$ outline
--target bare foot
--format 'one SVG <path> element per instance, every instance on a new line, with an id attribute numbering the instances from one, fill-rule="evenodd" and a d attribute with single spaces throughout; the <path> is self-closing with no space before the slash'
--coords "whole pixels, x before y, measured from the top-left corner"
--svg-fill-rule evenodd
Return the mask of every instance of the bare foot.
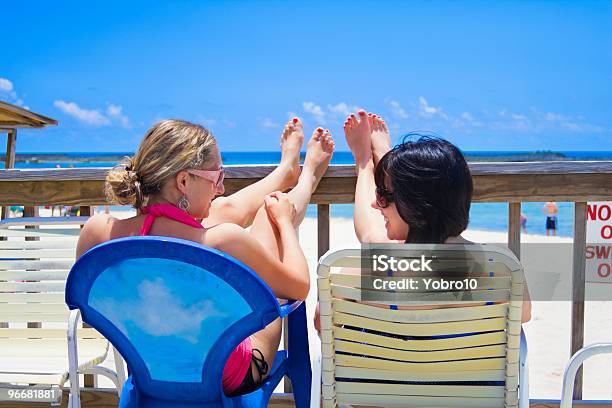
<path id="1" fill-rule="evenodd" d="M 312 191 L 314 191 L 327 169 L 330 161 L 332 157 L 335 145 L 330 132 L 319 127 L 313 133 L 311 138 L 307 144 L 307 149 L 301 177 L 311 177 L 312 187 Z"/>
<path id="2" fill-rule="evenodd" d="M 279 167 L 281 167 L 286 175 L 287 188 L 295 186 L 298 180 L 300 173 L 300 167 L 299 163 L 300 157 L 300 152 L 304 139 L 303 126 L 301 122 L 298 118 L 295 117 L 288 121 L 283 130 L 281 137 L 281 159 Z"/>
<path id="3" fill-rule="evenodd" d="M 360 165 L 370 160 L 372 156 L 371 137 L 372 131 L 370 121 L 366 112 L 364 111 L 359 111 L 359 118 L 353 114 L 350 115 L 345 122 L 344 127 L 347 143 L 354 157 L 356 164 Z"/>
<path id="4" fill-rule="evenodd" d="M 369 118 L 371 119 L 372 125 L 371 147 L 375 166 L 380 160 L 391 148 L 391 144 L 390 133 L 386 124 L 382 118 L 375 114 L 370 114 Z"/>

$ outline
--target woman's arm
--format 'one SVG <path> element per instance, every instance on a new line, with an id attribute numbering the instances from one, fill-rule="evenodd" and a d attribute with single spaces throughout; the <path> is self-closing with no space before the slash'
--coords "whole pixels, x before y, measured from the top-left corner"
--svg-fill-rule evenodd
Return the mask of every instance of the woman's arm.
<path id="1" fill-rule="evenodd" d="M 236 225 L 230 224 L 223 224 L 209 230 L 206 244 L 214 247 L 236 258 L 241 261 L 257 273 L 270 287 L 277 297 L 285 299 L 303 300 L 307 297 L 310 287 L 310 279 L 307 262 L 301 249 L 293 226 L 290 221 L 282 221 L 277 224 L 280 235 L 280 242 L 282 246 L 281 259 L 275 257 L 244 229 Z"/>
<path id="2" fill-rule="evenodd" d="M 356 168 L 357 174 L 357 178 L 355 194 L 354 219 L 354 225 L 356 236 L 361 243 L 378 243 L 395 242 L 387 238 L 384 219 L 382 213 L 371 206 L 375 198 L 374 165 L 371 158 L 368 160 L 357 164 Z"/>
<path id="3" fill-rule="evenodd" d="M 527 284 L 525 283 L 524 287 L 523 300 L 522 311 L 522 315 L 521 322 L 524 323 L 530 321 L 531 317 L 531 309 L 532 309 L 530 296 Z"/>

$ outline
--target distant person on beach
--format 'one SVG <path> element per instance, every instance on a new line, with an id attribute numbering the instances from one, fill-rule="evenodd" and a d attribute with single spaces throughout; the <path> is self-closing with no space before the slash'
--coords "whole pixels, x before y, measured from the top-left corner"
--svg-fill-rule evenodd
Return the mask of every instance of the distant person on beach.
<path id="1" fill-rule="evenodd" d="M 356 115 L 352 113 L 346 120 L 344 127 L 347 143 L 355 159 L 357 178 L 355 194 L 354 225 L 356 235 L 361 243 L 471 243 L 459 235 L 467 228 L 473 189 L 472 178 L 466 161 L 459 149 L 448 141 L 439 138 L 421 137 L 415 141 L 406 141 L 392 148 L 388 128 L 381 116 L 361 111 Z M 527 322 L 531 317 L 531 304 L 528 290 L 525 284 L 522 321 Z M 315 327 L 320 328 L 317 313 L 315 319 Z M 410 309 L 414 307 L 399 307 Z"/>
<path id="2" fill-rule="evenodd" d="M 106 180 L 106 192 L 111 201 L 120 205 L 132 205 L 139 211 L 136 216 L 120 220 L 101 213 L 91 217 L 82 230 L 77 249 L 77 257 L 95 245 L 116 238 L 139 235 L 154 235 L 176 237 L 204 244 L 224 252 L 238 259 L 253 270 L 267 283 L 278 298 L 304 300 L 309 292 L 310 284 L 308 265 L 298 241 L 295 229 L 303 219 L 312 194 L 326 170 L 333 153 L 334 143 L 329 131 L 319 128 L 314 131 L 307 145 L 304 165 L 300 172 L 299 159 L 304 137 L 302 122 L 294 117 L 285 126 L 280 139 L 281 161 L 277 168 L 263 179 L 227 197 L 218 197 L 225 193 L 222 159 L 215 139 L 207 128 L 181 120 L 165 120 L 156 124 L 146 133 L 135 155 L 109 173 Z M 273 365 L 281 336 L 281 323 L 279 318 L 265 329 L 248 337 L 234 350 L 223 372 L 223 387 L 226 393 L 233 396 L 248 393 L 259 387 Z M 291 188 L 289 193 L 281 192 Z"/>
<path id="3" fill-rule="evenodd" d="M 520 221 L 521 227 L 523 233 L 527 233 L 527 220 L 528 220 L 525 214 L 521 213 L 520 217 Z"/>
<path id="4" fill-rule="evenodd" d="M 548 236 L 552 234 L 552 236 L 556 236 L 557 225 L 558 207 L 555 202 L 546 202 L 543 207 L 542 211 L 546 216 L 546 235 Z"/>

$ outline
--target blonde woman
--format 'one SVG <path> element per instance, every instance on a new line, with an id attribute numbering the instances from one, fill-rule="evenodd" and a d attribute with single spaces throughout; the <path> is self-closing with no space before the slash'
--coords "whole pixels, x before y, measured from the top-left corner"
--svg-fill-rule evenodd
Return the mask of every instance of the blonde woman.
<path id="1" fill-rule="evenodd" d="M 304 138 L 301 122 L 295 117 L 286 125 L 281 138 L 282 157 L 279 166 L 266 178 L 227 197 L 214 198 L 224 193 L 222 161 L 215 139 L 206 128 L 185 121 L 165 120 L 153 126 L 143 138 L 134 157 L 129 159 L 126 165 L 115 169 L 108 174 L 106 182 L 107 195 L 112 202 L 123 205 L 132 205 L 139 211 L 136 216 L 121 220 L 102 214 L 92 217 L 83 228 L 78 242 L 77 257 L 97 244 L 116 238 L 148 234 L 175 237 L 201 243 L 220 250 L 238 259 L 255 271 L 267 283 L 278 298 L 304 300 L 310 288 L 308 267 L 295 232 L 295 227 L 302 221 L 311 196 L 327 168 L 335 145 L 328 130 L 316 129 L 308 143 L 305 161 L 300 173 L 299 154 Z M 232 353 L 223 371 L 223 387 L 227 395 L 238 395 L 250 392 L 259 386 L 272 365 L 281 338 L 281 325 L 279 319 L 265 329 L 244 340 Z M 288 194 L 280 192 L 292 187 Z M 251 224 L 250 231 L 243 229 Z"/>

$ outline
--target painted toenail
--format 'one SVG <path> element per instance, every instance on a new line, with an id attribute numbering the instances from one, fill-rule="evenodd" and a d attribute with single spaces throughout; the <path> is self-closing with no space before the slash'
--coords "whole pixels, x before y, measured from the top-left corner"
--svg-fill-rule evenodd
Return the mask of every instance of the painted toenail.
<path id="1" fill-rule="evenodd" d="M 296 125 L 299 121 L 299 119 L 297 118 L 293 118 L 293 123 L 296 123 Z"/>

